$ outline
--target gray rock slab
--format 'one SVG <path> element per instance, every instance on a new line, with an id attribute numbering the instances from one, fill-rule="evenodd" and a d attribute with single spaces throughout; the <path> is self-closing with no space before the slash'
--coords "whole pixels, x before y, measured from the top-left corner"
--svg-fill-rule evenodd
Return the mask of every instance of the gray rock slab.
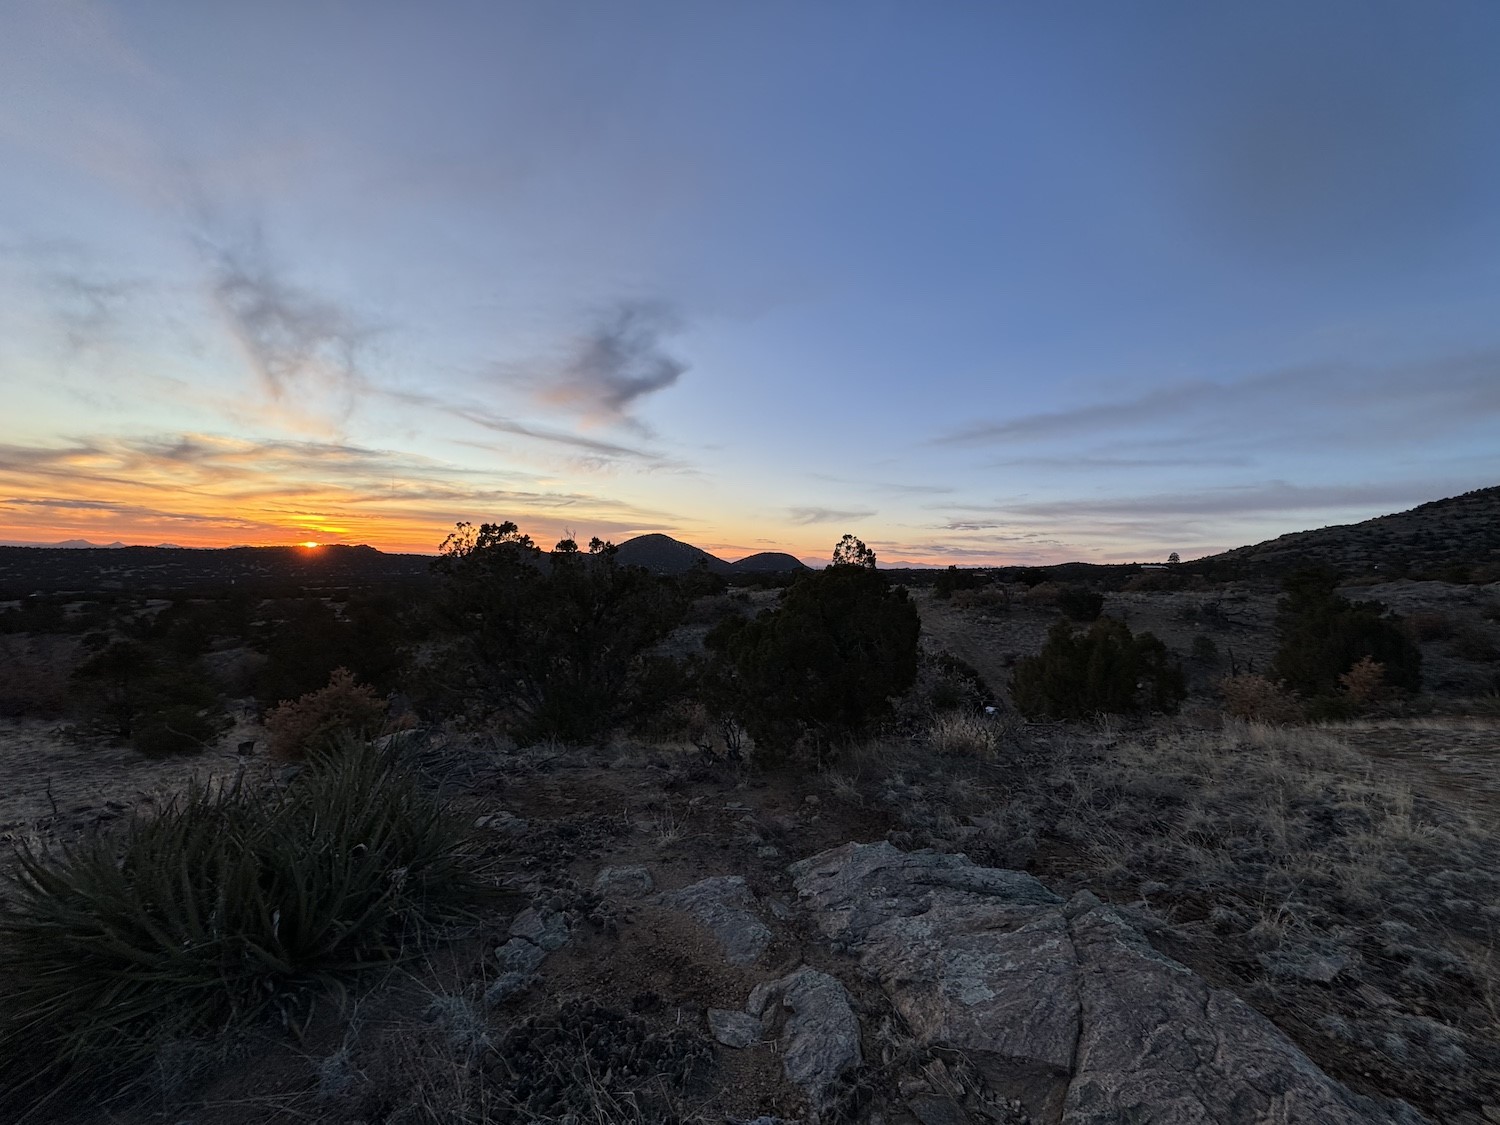
<path id="1" fill-rule="evenodd" d="M 522 937 L 513 937 L 496 949 L 496 956 L 504 972 L 514 972 L 528 975 L 534 972 L 546 957 L 546 951 L 539 946 Z"/>
<path id="2" fill-rule="evenodd" d="M 837 978 L 806 966 L 785 977 L 756 986 L 747 1004 L 747 1013 L 758 1017 L 763 1035 L 777 1038 L 785 1072 L 789 1080 L 803 1088 L 815 1106 L 824 1102 L 829 1087 L 848 1069 L 861 1065 L 860 1026 L 844 986 Z"/>
<path id="3" fill-rule="evenodd" d="M 839 942 L 861 942 L 872 928 L 896 916 L 909 917 L 956 907 L 972 910 L 987 906 L 1011 910 L 1060 905 L 1062 900 L 1034 878 L 1023 873 L 975 866 L 966 856 L 924 851 L 906 853 L 883 841 L 871 844 L 847 844 L 789 866 L 799 893 L 825 935 Z"/>
<path id="4" fill-rule="evenodd" d="M 927 852 L 903 853 L 889 844 L 849 844 L 790 867 L 802 903 L 819 929 L 877 979 L 921 1045 L 962 1049 L 980 1068 L 994 1091 L 1022 1101 L 1034 1119 L 1080 1125 L 1141 1121 L 1159 1125 L 1414 1125 L 1425 1120 L 1403 1103 L 1373 1101 L 1355 1094 L 1324 1073 L 1281 1031 L 1229 992 L 1213 988 L 1188 968 L 1156 952 L 1137 927 L 1086 891 L 1065 902 L 1026 874 L 978 867 L 962 856 Z M 746 1010 L 771 1018 L 775 1001 L 787 992 L 785 981 L 757 987 Z M 941 1118 L 948 1108 L 935 1101 L 923 1109 Z"/>
<path id="5" fill-rule="evenodd" d="M 592 886 L 593 893 L 606 897 L 639 898 L 649 894 L 655 889 L 654 879 L 645 866 L 623 866 L 619 867 L 606 867 L 600 870 Z"/>
<path id="6" fill-rule="evenodd" d="M 549 952 L 560 948 L 569 941 L 570 933 L 566 919 L 561 914 L 553 912 L 540 912 L 533 908 L 528 908 L 520 913 L 513 921 L 509 931 L 512 936 L 523 938 Z"/>
<path id="7" fill-rule="evenodd" d="M 1272 1023 L 1229 992 L 1212 987 L 1186 967 L 1157 953 L 1146 940 L 1108 907 L 1085 901 L 1071 923 L 1084 1013 L 1075 1074 L 1068 1093 L 1064 1118 L 1072 1125 L 1116 1125 L 1119 1121 L 1148 1120 L 1158 1125 L 1197 1125 L 1202 1122 L 1249 1125 L 1271 1122 L 1348 1125 L 1421 1121 L 1408 1107 L 1386 1106 L 1356 1095 L 1324 1073 Z"/>
<path id="8" fill-rule="evenodd" d="M 724 950 L 728 960 L 735 965 L 749 965 L 758 960 L 772 941 L 772 931 L 754 914 L 755 900 L 743 876 L 715 876 L 676 891 L 661 894 L 657 899 L 662 905 L 688 913 L 712 933 Z"/>
<path id="9" fill-rule="evenodd" d="M 707 1012 L 707 1021 L 713 1038 L 722 1045 L 736 1049 L 748 1048 L 761 1041 L 761 1020 L 743 1011 L 711 1008 Z"/>
<path id="10" fill-rule="evenodd" d="M 913 918 L 898 918 L 874 929 L 860 953 L 862 966 L 875 973 L 903 1017 L 922 1043 L 995 1053 L 1011 1060 L 1044 1064 L 1064 1073 L 1072 1068 L 1080 1016 L 1077 964 L 1066 920 L 1056 908 L 1031 908 L 1027 915 L 987 913 L 988 928 L 974 928 L 972 915 L 954 919 L 951 930 L 944 931 L 946 912 L 932 912 Z"/>

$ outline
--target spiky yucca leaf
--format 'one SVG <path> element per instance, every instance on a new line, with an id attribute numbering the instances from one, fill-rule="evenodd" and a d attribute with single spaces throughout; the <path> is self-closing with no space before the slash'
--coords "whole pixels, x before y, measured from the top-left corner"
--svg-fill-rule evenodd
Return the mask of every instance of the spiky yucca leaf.
<path id="1" fill-rule="evenodd" d="M 21 851 L 11 874 L 12 901 L 0 916 L 0 1093 L 25 1099 L 75 1078 L 116 1074 L 138 1065 L 162 1038 L 207 1033 L 327 988 L 340 976 L 396 956 L 411 929 L 452 916 L 481 890 L 466 861 L 465 832 L 391 755 L 351 741 L 320 755 L 281 793 L 253 793 L 241 786 L 192 788 L 153 817 L 132 820 L 119 835 L 99 835 L 49 853 Z"/>

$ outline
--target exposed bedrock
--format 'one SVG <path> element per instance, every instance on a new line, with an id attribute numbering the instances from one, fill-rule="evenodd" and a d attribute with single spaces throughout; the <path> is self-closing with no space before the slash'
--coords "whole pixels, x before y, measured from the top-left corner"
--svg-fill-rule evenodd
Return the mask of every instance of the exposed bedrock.
<path id="1" fill-rule="evenodd" d="M 1323 1072 L 1281 1031 L 1229 991 L 1211 987 L 1191 970 L 1159 953 L 1113 909 L 1084 892 L 1065 902 L 1026 874 L 975 866 L 963 855 L 901 851 L 886 843 L 844 845 L 791 866 L 798 892 L 821 932 L 877 979 L 922 1046 L 956 1048 L 974 1061 L 995 1093 L 1020 1100 L 1035 1121 L 1084 1125 L 1116 1125 L 1123 1121 L 1169 1125 L 1374 1125 L 1425 1121 L 1405 1104 L 1382 1103 L 1357 1095 Z"/>

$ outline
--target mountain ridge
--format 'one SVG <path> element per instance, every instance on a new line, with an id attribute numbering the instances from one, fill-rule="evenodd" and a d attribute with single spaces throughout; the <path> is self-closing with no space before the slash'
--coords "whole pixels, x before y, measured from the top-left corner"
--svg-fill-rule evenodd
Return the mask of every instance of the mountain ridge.
<path id="1" fill-rule="evenodd" d="M 1195 563 L 1223 563 L 1276 573 L 1318 563 L 1354 573 L 1387 572 L 1393 574 L 1479 567 L 1500 569 L 1500 486 L 1491 486 L 1428 502 L 1404 510 L 1353 523 L 1298 531 L 1197 559 Z"/>

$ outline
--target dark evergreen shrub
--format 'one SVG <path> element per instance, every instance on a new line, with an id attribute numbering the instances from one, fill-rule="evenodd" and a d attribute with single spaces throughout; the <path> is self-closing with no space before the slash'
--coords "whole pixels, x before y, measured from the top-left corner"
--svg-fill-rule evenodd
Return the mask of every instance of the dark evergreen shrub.
<path id="1" fill-rule="evenodd" d="M 1335 593 L 1337 574 L 1322 568 L 1301 571 L 1286 578 L 1284 585 L 1286 595 L 1278 604 L 1279 647 L 1272 665 L 1274 675 L 1289 689 L 1311 701 L 1321 698 L 1336 699 L 1340 692 L 1340 677 L 1366 656 L 1382 665 L 1387 686 L 1414 693 L 1421 689 L 1421 651 L 1402 619 L 1377 602 L 1351 602 Z"/>
<path id="2" fill-rule="evenodd" d="M 463 659 L 495 703 L 509 712 L 518 735 L 525 739 L 550 736 L 582 742 L 605 734 L 624 715 L 632 685 L 642 671 L 641 655 L 676 626 L 686 604 L 675 585 L 641 568 L 617 565 L 613 546 L 595 538 L 586 553 L 574 547 L 543 554 L 512 522 L 474 526 L 464 523 L 445 541 L 436 568 L 444 580 L 443 612 Z"/>
<path id="3" fill-rule="evenodd" d="M 941 600 L 949 600 L 955 592 L 974 589 L 983 585 L 983 578 L 972 571 L 960 570 L 957 566 L 952 565 L 939 573 L 933 584 L 934 597 Z"/>
<path id="4" fill-rule="evenodd" d="M 1149 632 L 1134 636 L 1124 622 L 1102 617 L 1088 631 L 1077 634 L 1066 620 L 1055 623 L 1040 654 L 1017 662 L 1012 683 L 1013 704 L 1029 719 L 1055 718 L 1080 719 L 1100 712 L 1122 714 L 1149 712 L 1174 713 L 1186 693 L 1182 670 L 1161 641 Z"/>
<path id="5" fill-rule="evenodd" d="M 1098 619 L 1103 610 L 1104 598 L 1102 594 L 1081 586 L 1069 586 L 1062 589 L 1057 597 L 1057 604 L 1062 613 L 1071 620 L 1082 623 L 1092 622 Z"/>
<path id="6" fill-rule="evenodd" d="M 859 735 L 887 713 L 890 699 L 909 688 L 916 674 L 920 620 L 904 589 L 892 588 L 874 565 L 874 554 L 847 535 L 836 558 L 850 559 L 798 580 L 785 594 L 779 606 L 748 622 L 725 621 L 708 639 L 719 652 L 723 687 L 761 756 L 772 759 L 789 754 L 802 742 L 821 752 L 837 741 Z"/>

